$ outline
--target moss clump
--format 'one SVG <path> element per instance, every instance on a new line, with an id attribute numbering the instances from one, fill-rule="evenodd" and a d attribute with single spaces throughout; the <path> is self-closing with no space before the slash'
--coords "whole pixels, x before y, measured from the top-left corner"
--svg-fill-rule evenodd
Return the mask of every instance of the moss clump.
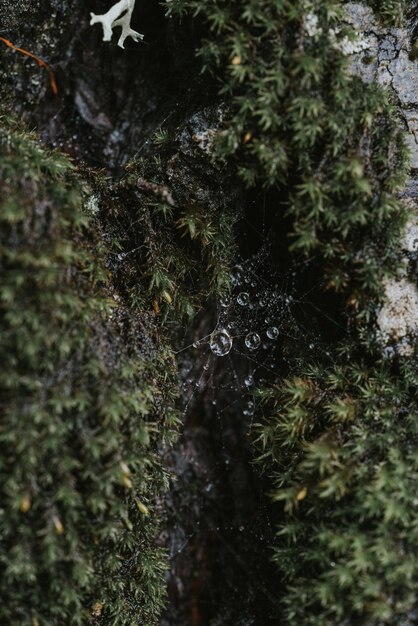
<path id="1" fill-rule="evenodd" d="M 365 86 L 360 79 L 348 76 L 346 56 L 342 52 L 347 41 L 355 40 L 355 33 L 344 24 L 344 4 L 333 0 L 319 3 L 253 2 L 236 3 L 189 0 L 177 0 L 170 4 L 169 12 L 182 16 L 192 12 L 208 23 L 210 32 L 199 53 L 206 69 L 217 73 L 222 82 L 221 96 L 231 103 L 231 111 L 217 145 L 217 155 L 234 161 L 239 174 L 248 187 L 262 184 L 266 188 L 279 190 L 280 200 L 276 207 L 276 214 L 286 214 L 291 222 L 290 235 L 292 250 L 324 259 L 326 286 L 340 291 L 349 285 L 356 290 L 379 285 L 382 271 L 389 271 L 393 263 L 393 246 L 404 218 L 394 193 L 404 179 L 407 167 L 406 151 L 403 147 L 401 125 L 388 93 L 375 86 Z"/>
<path id="2" fill-rule="evenodd" d="M 386 24 L 399 26 L 403 23 L 406 14 L 415 3 L 410 0 L 368 0 L 368 3 Z"/>
<path id="3" fill-rule="evenodd" d="M 375 624 L 390 625 L 412 623 L 416 608 L 418 534 L 416 524 L 418 465 L 418 420 L 416 380 L 417 357 L 395 364 L 377 358 L 371 366 L 365 360 L 353 358 L 353 346 L 349 345 L 345 355 L 340 354 L 337 364 L 311 365 L 264 396 L 269 398 L 270 415 L 262 431 L 265 465 L 275 476 L 273 498 L 284 504 L 287 514 L 278 531 L 274 558 L 286 582 L 286 592 L 283 597 L 284 621 L 288 625 L 357 624 Z"/>
<path id="4" fill-rule="evenodd" d="M 2 278 L 0 288 L 1 419 L 0 498 L 0 546 L 1 592 L 0 621 L 14 626 L 100 623 L 155 624 L 164 600 L 165 555 L 155 542 L 158 525 L 156 498 L 166 483 L 166 474 L 157 455 L 157 446 L 172 436 L 176 418 L 172 408 L 174 393 L 172 359 L 149 315 L 124 310 L 113 298 L 102 262 L 102 251 L 90 236 L 88 221 L 82 209 L 86 196 L 68 159 L 40 148 L 32 136 L 17 130 L 4 115 L 0 119 L 0 262 Z"/>
<path id="5" fill-rule="evenodd" d="M 170 135 L 156 133 L 150 146 L 148 156 L 128 163 L 124 178 L 112 187 L 111 193 L 103 184 L 98 205 L 100 210 L 99 219 L 110 250 L 109 263 L 120 292 L 132 306 L 153 310 L 163 320 L 168 316 L 183 319 L 192 318 L 207 297 L 225 292 L 229 286 L 230 270 L 235 255 L 234 224 L 239 214 L 239 201 L 236 182 L 220 166 L 211 162 L 209 155 L 198 146 L 198 138 L 216 135 L 217 113 L 210 109 L 197 114 Z"/>

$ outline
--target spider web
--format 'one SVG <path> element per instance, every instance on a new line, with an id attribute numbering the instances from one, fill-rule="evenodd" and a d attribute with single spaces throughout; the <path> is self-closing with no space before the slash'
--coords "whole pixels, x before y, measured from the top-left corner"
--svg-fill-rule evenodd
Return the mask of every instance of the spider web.
<path id="1" fill-rule="evenodd" d="M 191 352 L 183 362 L 182 374 L 185 403 L 185 414 L 197 394 L 209 389 L 215 399 L 225 391 L 231 391 L 235 403 L 237 394 L 244 400 L 243 416 L 252 416 L 256 411 L 257 400 L 254 391 L 270 381 L 289 376 L 297 369 L 308 353 L 311 357 L 332 358 L 329 350 L 330 336 L 347 332 L 342 324 L 317 305 L 316 296 L 324 288 L 320 280 L 301 290 L 301 276 L 310 269 L 310 260 L 298 260 L 296 268 L 280 275 L 269 261 L 269 251 L 263 250 L 250 259 L 234 266 L 231 276 L 231 291 L 216 306 L 216 321 L 210 333 L 199 336 L 200 327 L 195 331 L 193 343 L 179 350 L 179 353 L 192 350 L 199 353 L 199 365 L 204 361 L 201 371 L 196 371 L 196 360 Z M 214 377 L 215 365 L 220 358 L 224 363 L 224 380 Z"/>
<path id="2" fill-rule="evenodd" d="M 254 448 L 252 444 L 262 412 L 257 389 L 290 376 L 307 359 L 333 360 L 330 346 L 336 337 L 346 332 L 344 325 L 332 312 L 313 260 L 296 258 L 285 272 L 279 271 L 273 248 L 268 244 L 234 267 L 231 274 L 230 292 L 219 303 L 209 303 L 192 328 L 185 331 L 179 338 L 178 357 L 183 386 L 183 409 L 184 431 L 179 445 L 171 456 L 171 464 L 177 478 L 168 500 L 169 519 L 167 525 L 172 568 L 169 578 L 171 605 L 163 624 L 209 624 L 213 626 L 229 624 L 262 626 L 277 623 L 280 582 L 270 564 L 277 512 L 268 497 L 269 483 L 254 467 Z"/>

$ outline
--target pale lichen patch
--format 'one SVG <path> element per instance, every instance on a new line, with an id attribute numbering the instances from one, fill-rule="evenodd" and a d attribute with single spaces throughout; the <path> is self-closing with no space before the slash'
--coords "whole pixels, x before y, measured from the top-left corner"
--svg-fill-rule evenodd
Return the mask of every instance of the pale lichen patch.
<path id="1" fill-rule="evenodd" d="M 106 14 L 98 15 L 91 13 L 91 19 L 90 24 L 93 25 L 97 23 L 101 23 L 103 28 L 103 41 L 110 41 L 112 37 L 113 29 L 117 27 L 121 27 L 122 31 L 118 41 L 118 46 L 124 49 L 124 43 L 126 38 L 130 37 L 137 42 L 143 39 L 143 35 L 133 30 L 130 25 L 133 11 L 135 6 L 135 0 L 119 0 Z"/>
<path id="2" fill-rule="evenodd" d="M 416 254 L 418 251 L 418 216 L 415 214 L 413 214 L 407 223 L 404 232 L 402 242 L 402 248 L 406 251 L 412 254 Z"/>
<path id="3" fill-rule="evenodd" d="M 391 279 L 387 279 L 384 284 L 385 292 L 385 300 L 377 318 L 377 323 L 385 343 L 391 343 L 396 342 L 400 345 L 398 352 L 403 356 L 407 356 L 413 353 L 414 347 L 414 341 L 418 335 L 418 289 L 414 284 L 405 278 L 399 280 Z M 406 337 L 411 339 L 405 342 Z"/>

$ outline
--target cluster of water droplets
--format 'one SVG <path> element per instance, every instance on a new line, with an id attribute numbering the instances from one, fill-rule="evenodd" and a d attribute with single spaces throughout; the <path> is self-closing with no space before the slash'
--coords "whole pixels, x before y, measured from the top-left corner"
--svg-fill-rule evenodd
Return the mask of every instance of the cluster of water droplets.
<path id="1" fill-rule="evenodd" d="M 203 390 L 217 359 L 222 359 L 223 368 L 230 371 L 223 379 L 225 385 L 230 385 L 232 391 L 236 392 L 238 385 L 240 401 L 244 404 L 242 411 L 245 416 L 253 416 L 256 408 L 256 397 L 255 390 L 280 370 L 284 358 L 282 352 L 283 342 L 295 325 L 291 311 L 296 302 L 293 296 L 294 291 L 291 278 L 288 274 L 278 279 L 262 260 L 254 258 L 233 268 L 229 293 L 218 303 L 216 326 L 208 336 L 197 339 L 192 346 L 201 351 L 208 347 L 207 360 L 204 366 L 201 378 L 192 386 Z"/>
<path id="2" fill-rule="evenodd" d="M 255 353 L 261 349 L 269 349 L 269 343 L 277 341 L 280 336 L 281 319 L 292 301 L 292 296 L 285 296 L 274 286 L 269 285 L 265 280 L 259 278 L 249 262 L 245 265 L 237 265 L 233 270 L 231 277 L 231 293 L 220 302 L 217 327 L 210 336 L 209 345 L 211 352 L 217 357 L 225 357 L 235 348 L 241 351 L 246 350 L 250 353 Z"/>
<path id="3" fill-rule="evenodd" d="M 191 397 L 196 390 L 203 391 L 209 387 L 214 395 L 212 404 L 217 405 L 218 394 L 228 394 L 235 404 L 242 405 L 242 413 L 250 418 L 247 423 L 252 424 L 252 417 L 257 409 L 258 397 L 257 390 L 290 375 L 306 356 L 306 352 L 312 353 L 316 346 L 320 349 L 317 335 L 312 333 L 318 311 L 306 298 L 312 284 L 308 282 L 307 292 L 300 292 L 300 279 L 304 264 L 298 265 L 300 272 L 293 269 L 281 274 L 277 266 L 271 264 L 269 253 L 262 252 L 232 269 L 230 280 L 230 290 L 217 304 L 216 324 L 210 333 L 197 338 L 192 346 L 199 351 L 199 361 L 204 363 L 197 379 L 189 376 L 185 384 Z M 193 370 L 193 355 L 190 366 Z"/>

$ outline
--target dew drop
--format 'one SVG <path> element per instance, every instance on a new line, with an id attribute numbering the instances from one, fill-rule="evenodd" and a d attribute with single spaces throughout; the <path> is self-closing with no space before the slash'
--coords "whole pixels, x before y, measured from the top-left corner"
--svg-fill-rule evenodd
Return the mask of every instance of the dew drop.
<path id="1" fill-rule="evenodd" d="M 247 404 L 246 408 L 244 409 L 243 414 L 245 416 L 250 416 L 254 415 L 255 407 L 254 403 L 253 401 L 249 401 Z"/>
<path id="2" fill-rule="evenodd" d="M 236 321 L 232 321 L 227 324 L 227 329 L 233 333 L 238 331 L 238 325 Z"/>
<path id="3" fill-rule="evenodd" d="M 252 375 L 249 375 L 245 378 L 244 383 L 247 388 L 252 387 L 254 383 L 254 379 Z"/>
<path id="4" fill-rule="evenodd" d="M 237 297 L 237 303 L 241 306 L 247 306 L 249 303 L 250 299 L 249 294 L 245 292 L 241 292 Z"/>
<path id="5" fill-rule="evenodd" d="M 242 277 L 242 269 L 240 266 L 236 266 L 233 270 L 231 276 L 231 282 L 233 286 L 237 286 L 240 284 Z"/>
<path id="6" fill-rule="evenodd" d="M 260 345 L 261 340 L 259 335 L 255 332 L 251 332 L 246 335 L 245 339 L 245 343 L 246 347 L 250 350 L 256 350 Z"/>
<path id="7" fill-rule="evenodd" d="M 228 354 L 231 350 L 233 341 L 229 333 L 224 329 L 220 329 L 213 332 L 210 338 L 210 343 L 209 343 L 211 351 L 217 356 L 224 356 Z"/>
<path id="8" fill-rule="evenodd" d="M 266 333 L 268 338 L 272 340 L 276 340 L 279 334 L 279 331 L 277 327 L 273 326 L 268 328 Z"/>

